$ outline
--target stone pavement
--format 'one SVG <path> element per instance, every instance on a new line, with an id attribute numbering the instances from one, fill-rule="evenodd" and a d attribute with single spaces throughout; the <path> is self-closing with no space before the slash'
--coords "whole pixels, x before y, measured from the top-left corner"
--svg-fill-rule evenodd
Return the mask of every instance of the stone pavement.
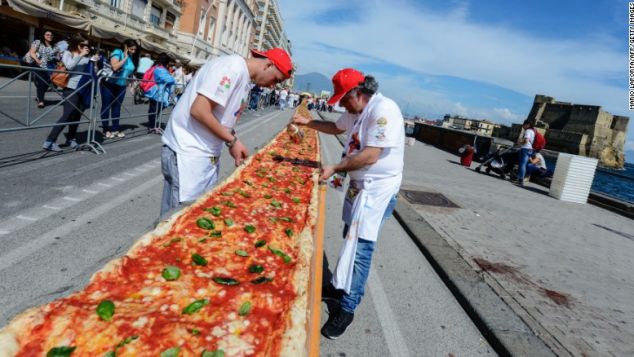
<path id="1" fill-rule="evenodd" d="M 546 188 L 529 183 L 522 189 L 498 178 L 478 173 L 459 165 L 457 156 L 417 141 L 414 146 L 406 147 L 404 180 L 401 188 L 442 194 L 460 207 L 451 208 L 409 203 L 401 198 L 397 212 L 405 226 L 416 236 L 416 219 L 421 218 L 432 228 L 422 237 L 415 237 L 438 263 L 451 286 L 472 279 L 465 276 L 478 276 L 487 286 L 463 284 L 462 293 L 468 300 L 467 305 L 476 311 L 510 353 L 523 351 L 531 355 L 543 355 L 541 351 L 544 342 L 556 355 L 610 355 L 617 356 L 634 355 L 634 306 L 631 302 L 634 295 L 634 278 L 631 266 L 634 256 L 634 225 L 630 219 L 592 205 L 561 202 L 549 196 Z M 457 259 L 449 260 L 450 254 L 434 255 L 442 244 L 452 248 Z M 517 333 L 511 338 L 505 335 L 513 329 L 522 330 L 527 324 L 532 331 L 533 337 Z M 508 306 L 513 310 L 516 321 L 508 322 Z M 437 235 L 443 242 L 428 239 L 430 235 Z M 495 292 L 497 299 L 485 291 L 490 289 Z M 411 212 L 419 214 L 414 219 Z"/>

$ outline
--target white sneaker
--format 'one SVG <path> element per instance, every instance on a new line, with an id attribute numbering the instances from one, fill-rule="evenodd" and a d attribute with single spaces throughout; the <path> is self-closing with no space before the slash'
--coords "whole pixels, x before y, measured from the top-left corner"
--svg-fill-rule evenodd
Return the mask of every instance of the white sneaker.
<path id="1" fill-rule="evenodd" d="M 108 138 L 112 138 L 113 136 L 112 132 L 108 131 L 107 130 L 104 134 L 105 137 Z"/>
<path id="2" fill-rule="evenodd" d="M 69 141 L 69 145 L 71 149 L 76 150 L 80 147 L 80 146 L 75 139 L 73 139 Z"/>
<path id="3" fill-rule="evenodd" d="M 49 141 L 45 141 L 42 147 L 43 147 L 44 150 L 56 152 L 61 152 L 62 150 L 56 143 Z"/>
<path id="4" fill-rule="evenodd" d="M 125 134 L 122 132 L 116 132 L 116 137 L 121 138 L 125 137 Z M 113 135 L 114 137 L 114 134 Z"/>

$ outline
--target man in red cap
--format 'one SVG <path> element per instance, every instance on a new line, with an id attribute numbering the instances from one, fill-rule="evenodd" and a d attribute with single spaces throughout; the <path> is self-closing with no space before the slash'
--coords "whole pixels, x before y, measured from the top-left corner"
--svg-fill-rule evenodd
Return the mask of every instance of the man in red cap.
<path id="1" fill-rule="evenodd" d="M 392 214 L 402 179 L 404 144 L 404 121 L 398 105 L 392 100 L 377 92 L 378 84 L 372 76 L 367 76 L 355 69 L 347 68 L 339 71 L 332 78 L 334 94 L 328 101 L 329 106 L 337 102 L 347 110 L 336 122 L 311 120 L 298 116 L 293 117 L 292 124 L 304 125 L 322 132 L 336 135 L 347 132 L 347 139 L 342 159 L 338 164 L 323 167 L 320 180 L 326 180 L 335 174 L 346 173 L 350 176 L 350 183 L 344 200 L 343 219 L 345 224 L 343 236 L 345 240 L 332 279 L 332 285 L 327 286 L 322 293 L 322 298 L 336 300 L 340 307 L 331 313 L 328 320 L 321 330 L 322 334 L 329 339 L 335 339 L 342 335 L 353 319 L 355 310 L 364 295 L 364 288 L 369 274 L 372 257 L 382 222 Z"/>
<path id="2" fill-rule="evenodd" d="M 274 48 L 267 51 L 252 50 L 252 58 L 246 59 L 237 55 L 222 56 L 212 59 L 202 66 L 186 88 L 171 114 L 170 118 L 162 138 L 163 146 L 161 157 L 164 177 L 164 188 L 161 206 L 161 216 L 184 202 L 192 201 L 211 188 L 217 181 L 219 169 L 219 159 L 223 146 L 227 146 L 230 154 L 234 159 L 237 167 L 248 155 L 248 150 L 241 142 L 233 129 L 239 120 L 241 114 L 247 107 L 251 83 L 261 87 L 272 87 L 291 77 L 293 65 L 287 52 L 280 48 Z"/>

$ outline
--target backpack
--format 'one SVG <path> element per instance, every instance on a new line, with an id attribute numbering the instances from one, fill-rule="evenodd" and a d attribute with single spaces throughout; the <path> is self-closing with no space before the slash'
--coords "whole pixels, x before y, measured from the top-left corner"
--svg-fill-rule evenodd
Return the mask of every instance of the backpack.
<path id="1" fill-rule="evenodd" d="M 146 94 L 154 85 L 155 87 L 156 83 L 154 80 L 154 71 L 156 67 L 157 66 L 151 66 L 143 75 L 142 80 L 144 80 L 140 82 L 139 86 Z"/>
<path id="2" fill-rule="evenodd" d="M 544 149 L 545 145 L 546 145 L 546 141 L 544 137 L 540 132 L 535 129 L 533 129 L 535 135 L 534 140 L 532 144 L 532 147 L 534 152 L 538 152 Z"/>

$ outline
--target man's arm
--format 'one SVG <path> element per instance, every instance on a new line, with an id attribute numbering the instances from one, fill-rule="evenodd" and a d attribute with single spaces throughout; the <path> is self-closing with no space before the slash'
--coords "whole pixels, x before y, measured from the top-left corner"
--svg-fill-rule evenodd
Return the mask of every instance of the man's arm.
<path id="1" fill-rule="evenodd" d="M 345 132 L 345 130 L 339 129 L 334 122 L 319 120 L 311 120 L 299 115 L 294 115 L 290 123 L 294 124 L 304 126 L 317 130 L 324 133 L 338 135 L 336 134 L 341 134 Z"/>
<path id="2" fill-rule="evenodd" d="M 345 172 L 357 170 L 377 162 L 383 149 L 379 147 L 370 147 L 368 146 L 354 155 L 348 156 L 343 159 L 338 164 L 323 167 L 320 180 L 325 180 L 337 172 Z"/>
<path id="3" fill-rule="evenodd" d="M 248 150 L 230 131 L 226 129 L 214 115 L 212 111 L 217 104 L 210 99 L 202 95 L 198 94 L 191 107 L 190 112 L 193 118 L 201 123 L 211 131 L 216 136 L 221 140 L 227 143 L 231 142 L 235 140 L 234 144 L 230 147 L 229 152 L 234 159 L 237 167 L 248 155 Z"/>

